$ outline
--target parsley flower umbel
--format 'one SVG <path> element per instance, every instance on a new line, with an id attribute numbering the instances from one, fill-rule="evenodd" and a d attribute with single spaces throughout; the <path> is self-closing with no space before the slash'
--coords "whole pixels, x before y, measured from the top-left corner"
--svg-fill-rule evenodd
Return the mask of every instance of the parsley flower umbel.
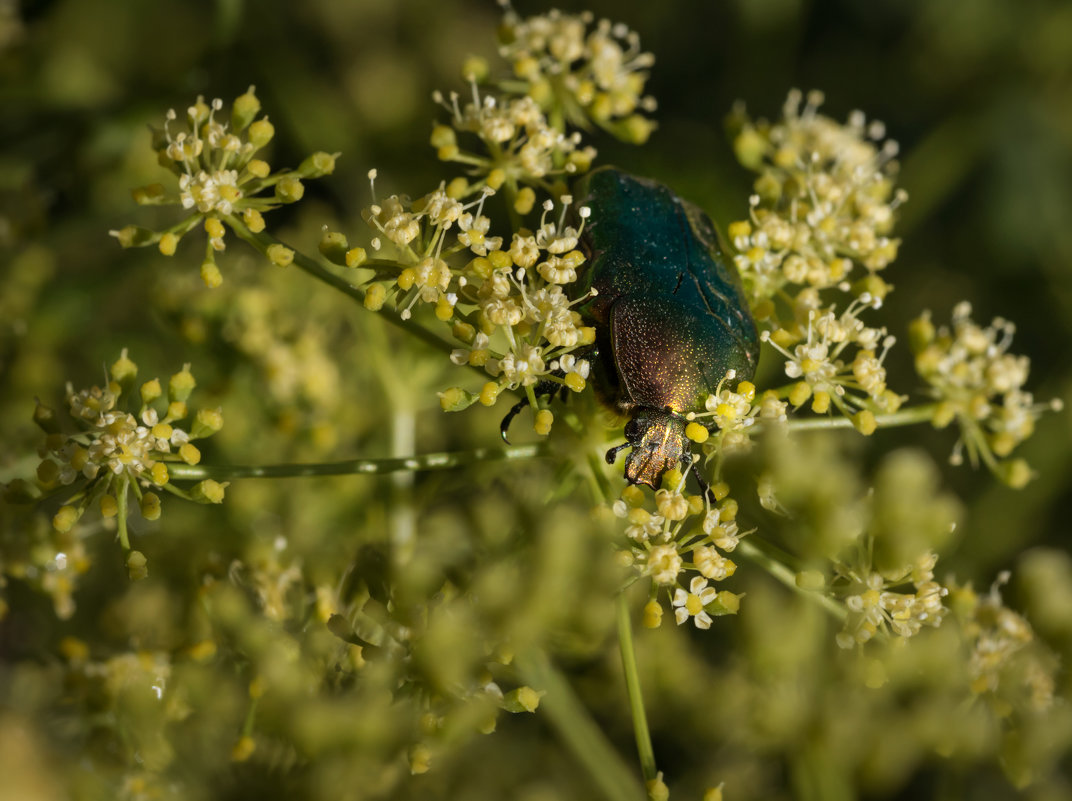
<path id="1" fill-rule="evenodd" d="M 728 232 L 737 254 L 735 260 L 749 294 L 764 318 L 775 310 L 767 304 L 781 291 L 820 290 L 834 287 L 883 298 L 890 287 L 877 274 L 896 258 L 899 240 L 890 236 L 897 208 L 908 196 L 895 188 L 897 142 L 885 140 L 885 127 L 877 121 L 867 122 L 862 112 L 853 111 L 844 125 L 817 112 L 824 99 L 821 92 L 810 92 L 802 109 L 802 92 L 793 89 L 785 102 L 782 119 L 775 123 L 750 119 L 741 104 L 732 113 L 729 124 L 736 132 L 734 144 L 739 162 L 758 173 L 749 218 L 729 225 Z M 860 267 L 866 274 L 856 279 Z"/>
<path id="2" fill-rule="evenodd" d="M 635 485 L 627 486 L 612 507 L 613 513 L 626 522 L 625 539 L 618 543 L 624 560 L 631 564 L 638 575 L 650 577 L 653 587 L 652 609 L 646 612 L 645 619 L 653 627 L 659 625 L 661 614 L 658 598 L 660 593 L 670 600 L 678 625 L 692 617 L 698 628 L 709 628 L 713 615 L 736 614 L 740 597 L 727 590 L 719 591 L 707 583 L 724 581 L 736 572 L 737 565 L 725 555 L 736 548 L 742 535 L 735 521 L 737 502 L 728 497 L 729 488 L 723 483 L 711 487 L 711 498 L 684 493 L 685 481 L 681 472 L 675 469 L 665 473 L 662 487 L 653 496 Z M 719 499 L 716 505 L 710 505 L 710 498 Z M 652 499 L 656 509 L 646 508 Z"/>
<path id="3" fill-rule="evenodd" d="M 941 599 L 948 594 L 948 589 L 934 580 L 934 568 L 938 556 L 930 551 L 919 556 L 914 564 L 894 572 L 881 572 L 862 563 L 851 566 L 842 563 L 835 566 L 838 574 L 833 586 L 836 594 L 843 600 L 848 611 L 846 622 L 836 639 L 839 646 L 847 649 L 867 642 L 880 630 L 902 638 L 910 637 L 918 633 L 923 626 L 938 627 L 946 612 Z"/>
<path id="4" fill-rule="evenodd" d="M 163 255 L 173 255 L 181 238 L 201 222 L 208 238 L 201 272 L 206 286 L 217 287 L 223 279 L 215 262 L 215 253 L 225 249 L 225 231 L 228 226 L 242 235 L 264 231 L 263 213 L 304 197 L 303 179 L 331 174 L 337 154 L 318 152 L 310 156 L 295 170 L 273 171 L 268 162 L 254 156 L 274 138 L 274 127 L 265 115 L 257 119 L 261 105 L 252 87 L 233 102 L 229 121 L 222 121 L 223 101 L 217 98 L 207 103 L 200 97 L 188 108 L 182 122 L 175 110 L 168 110 L 163 128 L 154 130 L 154 145 L 160 165 L 172 172 L 178 183 L 172 190 L 159 183 L 134 189 L 134 198 L 141 205 L 179 205 L 188 215 L 162 232 L 130 225 L 110 233 L 125 247 L 156 244 Z M 271 258 L 279 264 L 287 261 L 281 254 Z"/>
<path id="5" fill-rule="evenodd" d="M 588 299 L 588 294 L 571 301 L 563 287 L 576 281 L 584 256 L 576 246 L 589 211 L 584 207 L 575 210 L 576 223 L 568 218 L 574 199 L 564 194 L 557 205 L 547 199 L 537 231 L 514 233 L 509 241 L 489 234 L 492 221 L 484 212 L 485 200 L 495 193 L 485 186 L 478 198 L 466 203 L 451 198 L 443 185 L 413 203 L 397 195 L 370 206 L 365 216 L 378 234 L 372 247 L 387 258 L 377 260 L 374 279 L 388 281 L 376 295 L 376 309 L 392 301 L 402 318 L 409 318 L 417 304 L 433 304 L 436 318 L 451 323 L 454 336 L 464 345 L 450 353 L 453 363 L 481 368 L 491 379 L 478 394 L 454 388 L 440 394 L 443 409 L 456 412 L 478 401 L 492 406 L 504 389 L 524 389 L 527 395 L 539 381 L 551 381 L 578 393 L 585 388 L 591 365 L 573 352 L 594 343 L 595 329 L 583 325 L 580 314 L 572 308 Z M 537 429 L 550 427 L 547 409 Z"/>
<path id="6" fill-rule="evenodd" d="M 953 610 L 959 621 L 970 649 L 969 671 L 971 692 L 976 696 L 986 697 L 1005 711 L 1036 713 L 1050 708 L 1055 702 L 1055 678 L 1057 661 L 1047 654 L 1030 623 L 1022 616 L 1005 605 L 999 589 L 1009 581 L 1010 573 L 1002 572 L 986 594 L 975 593 L 970 583 L 953 585 L 951 594 Z"/>
<path id="7" fill-rule="evenodd" d="M 952 457 L 953 463 L 961 463 L 965 449 L 973 466 L 980 460 L 1011 486 L 1023 486 L 1030 478 L 1030 469 L 1022 459 L 1002 460 L 1033 433 L 1036 420 L 1044 411 L 1063 408 L 1060 400 L 1037 404 L 1032 394 L 1024 389 L 1029 373 L 1029 358 L 1009 353 L 1015 328 L 1014 323 L 996 317 L 988 327 L 982 327 L 971 319 L 971 305 L 963 301 L 953 309 L 951 326 L 934 327 L 929 311 L 914 321 L 910 330 L 917 372 L 930 386 L 931 393 L 938 401 L 931 421 L 938 428 L 955 421 L 961 430 Z"/>
<path id="8" fill-rule="evenodd" d="M 655 110 L 655 99 L 643 93 L 650 69 L 655 57 L 641 49 L 638 35 L 623 24 L 601 19 L 596 23 L 590 13 L 573 15 L 554 10 L 525 19 L 508 9 L 503 25 L 500 52 L 512 65 L 516 77 L 526 83 L 527 92 L 554 116 L 565 117 L 573 126 L 586 127 L 592 122 L 611 131 L 624 140 L 641 144 L 647 139 L 655 125 L 641 113 Z"/>
<path id="9" fill-rule="evenodd" d="M 787 358 L 784 369 L 787 377 L 801 380 L 789 390 L 788 401 L 798 407 L 810 399 L 813 412 L 824 414 L 833 407 L 853 420 L 861 431 L 871 433 L 874 425 L 874 412 L 895 412 L 905 399 L 887 388 L 884 361 L 895 340 L 885 329 L 867 326 L 859 317 L 862 310 L 881 307 L 881 301 L 865 292 L 838 315 L 833 308 L 824 310 L 809 309 L 803 334 L 798 340 L 783 328 L 775 332 L 763 331 L 760 337 Z"/>
<path id="10" fill-rule="evenodd" d="M 57 532 L 69 532 L 93 502 L 97 504 L 103 518 L 117 518 L 123 548 L 130 548 L 125 528 L 129 496 L 132 491 L 144 518 L 152 521 L 160 517 L 160 489 L 205 504 L 221 502 L 225 486 L 208 479 L 185 491 L 170 484 L 169 463 L 197 464 L 202 456 L 193 441 L 211 436 L 223 426 L 220 409 L 202 408 L 191 416 L 187 401 L 196 383 L 188 365 L 169 379 L 166 392 L 157 378 L 135 385 L 138 369 L 125 350 L 111 367 L 104 387 L 97 386 L 77 391 L 68 383 L 67 406 L 75 429 L 63 429 L 54 411 L 39 405 L 35 418 L 47 435 L 36 474 L 44 491 L 66 496 L 64 504 L 55 515 L 52 523 Z"/>
<path id="11" fill-rule="evenodd" d="M 498 98 L 487 93 L 482 97 L 473 83 L 471 101 L 463 106 L 458 95 L 452 92 L 447 102 L 438 92 L 435 97 L 450 113 L 450 125 L 436 125 L 430 139 L 441 160 L 467 165 L 471 175 L 478 177 L 473 187 L 479 189 L 482 185 L 498 190 L 505 183 L 515 191 L 518 183 L 550 188 L 550 179 L 560 175 L 582 172 L 588 169 L 597 153 L 593 147 L 581 147 L 581 135 L 577 132 L 567 133 L 552 126 L 539 106 L 530 96 Z M 456 133 L 474 135 L 480 142 L 480 150 L 464 150 L 459 146 Z M 519 213 L 526 213 L 533 205 L 527 193 L 514 202 Z"/>

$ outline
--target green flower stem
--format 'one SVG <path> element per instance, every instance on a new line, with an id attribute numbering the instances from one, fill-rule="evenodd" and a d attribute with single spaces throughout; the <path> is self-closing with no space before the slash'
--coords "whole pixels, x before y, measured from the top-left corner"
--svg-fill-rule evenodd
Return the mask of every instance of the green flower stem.
<path id="1" fill-rule="evenodd" d="M 619 592 L 616 603 L 619 647 L 628 695 L 634 731 L 643 776 L 646 782 L 653 780 L 657 777 L 657 769 L 641 690 L 628 603 L 624 592 Z"/>
<path id="2" fill-rule="evenodd" d="M 525 683 L 546 693 L 541 700 L 540 709 L 546 711 L 548 718 L 562 740 L 588 772 L 594 782 L 608 801 L 644 801 L 647 797 L 645 790 L 636 782 L 631 771 L 592 719 L 564 676 L 556 670 L 542 651 L 535 651 L 525 654 L 519 654 L 516 663 Z"/>
<path id="3" fill-rule="evenodd" d="M 227 222 L 237 235 L 267 257 L 267 250 L 272 245 L 281 245 L 293 251 L 293 263 L 305 272 L 362 304 L 365 298 L 365 292 L 348 281 L 328 270 L 315 260 L 292 248 L 266 232 L 252 233 L 238 217 L 232 215 L 227 218 Z M 452 344 L 434 334 L 412 320 L 404 320 L 398 315 L 387 312 L 380 315 L 383 319 L 436 349 L 449 354 L 455 348 Z"/>
<path id="4" fill-rule="evenodd" d="M 127 500 L 128 480 L 125 476 L 120 480 L 116 489 L 115 494 L 117 505 L 117 533 L 122 547 L 124 551 L 130 551 L 130 546 L 129 537 L 127 527 L 127 521 L 128 507 Z"/>
<path id="5" fill-rule="evenodd" d="M 802 594 L 818 603 L 840 620 L 844 620 L 847 614 L 845 607 L 834 599 L 820 592 L 801 589 L 797 583 L 797 573 L 785 564 L 755 544 L 754 538 L 744 539 L 739 542 L 734 552 L 739 554 L 765 569 L 774 578 L 791 589 Z"/>
<path id="6" fill-rule="evenodd" d="M 879 428 L 917 424 L 930 422 L 933 417 L 937 404 L 929 404 L 922 406 L 914 407 L 887 414 L 875 414 L 876 423 Z M 853 421 L 847 417 L 839 416 L 790 419 L 786 424 L 789 430 L 795 431 L 812 430 L 824 430 L 842 428 L 854 428 Z"/>
<path id="7" fill-rule="evenodd" d="M 190 480 L 197 481 L 206 479 L 227 480 L 242 478 L 285 478 L 333 475 L 382 474 L 409 471 L 424 471 L 450 469 L 480 462 L 501 460 L 514 461 L 542 457 L 551 454 L 546 441 L 533 444 L 475 449 L 467 451 L 434 453 L 402 458 L 359 459 L 322 463 L 241 466 L 231 465 L 189 465 L 182 463 L 167 463 L 171 480 Z"/>

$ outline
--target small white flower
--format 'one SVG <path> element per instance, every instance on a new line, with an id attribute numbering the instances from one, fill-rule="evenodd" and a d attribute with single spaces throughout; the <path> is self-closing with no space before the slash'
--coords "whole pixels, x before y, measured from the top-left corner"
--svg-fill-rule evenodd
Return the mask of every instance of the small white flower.
<path id="1" fill-rule="evenodd" d="M 675 589 L 672 603 L 677 624 L 681 625 L 691 617 L 698 629 L 709 629 L 713 620 L 703 608 L 717 599 L 718 593 L 714 588 L 708 586 L 708 580 L 698 575 L 691 580 L 688 592 L 680 587 Z"/>

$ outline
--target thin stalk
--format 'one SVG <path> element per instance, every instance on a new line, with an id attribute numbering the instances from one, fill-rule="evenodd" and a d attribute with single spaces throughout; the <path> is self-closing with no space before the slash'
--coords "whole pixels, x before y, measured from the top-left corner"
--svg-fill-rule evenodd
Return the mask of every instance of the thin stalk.
<path id="1" fill-rule="evenodd" d="M 657 776 L 657 768 L 641 690 L 628 603 L 624 592 L 619 592 L 616 603 L 617 609 L 617 622 L 619 645 L 634 731 L 643 776 L 646 782 L 654 780 Z"/>
<path id="2" fill-rule="evenodd" d="M 927 405 L 906 409 L 891 413 L 874 415 L 878 428 L 918 424 L 932 421 L 936 404 Z M 785 424 L 790 431 L 815 430 L 825 430 L 843 428 L 854 428 L 853 420 L 842 416 L 832 416 L 803 419 L 791 419 Z"/>
<path id="3" fill-rule="evenodd" d="M 117 504 L 117 533 L 122 547 L 124 551 L 130 551 L 130 545 L 127 524 L 128 505 L 127 501 L 128 479 L 124 476 L 119 482 L 115 492 Z"/>
<path id="4" fill-rule="evenodd" d="M 228 224 L 238 236 L 266 256 L 268 247 L 277 244 L 282 245 L 293 251 L 293 264 L 315 278 L 334 288 L 363 305 L 365 296 L 364 290 L 353 285 L 348 281 L 328 270 L 315 260 L 292 248 L 266 232 L 254 233 L 247 228 L 238 217 L 232 216 L 228 218 Z M 384 313 L 379 316 L 389 323 L 404 330 L 411 335 L 434 348 L 449 354 L 454 349 L 451 344 L 410 319 L 404 321 L 398 314 Z"/>
<path id="5" fill-rule="evenodd" d="M 457 452 L 440 452 L 409 457 L 374 459 L 357 459 L 334 462 L 299 464 L 255 465 L 191 465 L 173 462 L 168 463 L 169 477 L 174 480 L 202 480 L 206 479 L 225 480 L 244 478 L 284 478 L 358 474 L 367 475 L 414 471 L 444 470 L 487 461 L 516 461 L 547 456 L 551 452 L 546 442 L 533 444 L 475 449 Z"/>
<path id="6" fill-rule="evenodd" d="M 826 595 L 813 591 L 803 590 L 797 585 L 797 573 L 780 561 L 765 552 L 749 539 L 743 539 L 738 544 L 735 551 L 766 570 L 773 577 L 787 587 L 803 595 L 819 604 L 836 617 L 841 620 L 845 619 L 847 612 L 844 606 Z"/>
<path id="7" fill-rule="evenodd" d="M 565 678 L 555 669 L 543 651 L 534 651 L 517 657 L 516 664 L 525 684 L 546 691 L 540 705 L 561 739 L 583 766 L 608 801 L 644 801 L 647 797 L 646 791 L 634 780 L 632 772 L 593 720 Z"/>

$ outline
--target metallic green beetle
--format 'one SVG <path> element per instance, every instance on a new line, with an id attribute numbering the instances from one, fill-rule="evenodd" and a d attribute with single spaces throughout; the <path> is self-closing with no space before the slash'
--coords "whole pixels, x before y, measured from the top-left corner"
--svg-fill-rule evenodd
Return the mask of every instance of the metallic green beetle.
<path id="1" fill-rule="evenodd" d="M 579 184 L 574 196 L 592 211 L 581 239 L 588 264 L 576 287 L 578 294 L 595 288 L 597 294 L 578 309 L 597 334 L 594 366 L 597 390 L 605 402 L 631 418 L 624 429 L 627 442 L 608 451 L 607 462 L 613 463 L 621 449 L 632 448 L 625 465 L 626 480 L 656 488 L 667 469 L 691 463 L 690 441 L 685 437 L 686 413 L 703 410 L 705 401 L 732 369 L 737 381 L 753 378 L 760 344 L 737 271 L 721 246 L 714 225 L 701 210 L 658 183 L 606 167 L 590 173 Z"/>

